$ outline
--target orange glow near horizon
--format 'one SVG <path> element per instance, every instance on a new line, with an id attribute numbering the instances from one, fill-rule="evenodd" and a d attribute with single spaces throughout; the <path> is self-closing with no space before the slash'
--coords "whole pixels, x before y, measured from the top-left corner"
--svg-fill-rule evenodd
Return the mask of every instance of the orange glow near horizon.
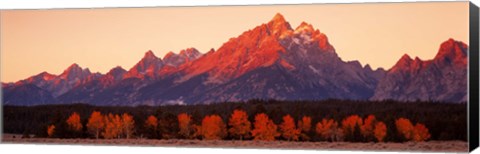
<path id="1" fill-rule="evenodd" d="M 387 69 L 394 65 L 401 56 L 406 53 L 413 57 L 417 56 L 424 60 L 433 58 L 442 42 L 452 38 L 468 44 L 468 2 L 434 2 L 430 3 L 391 3 L 292 5 L 189 7 L 125 8 L 91 9 L 18 10 L 1 10 L 0 18 L 1 82 L 14 82 L 45 71 L 54 74 L 59 74 L 74 62 L 94 72 L 105 73 L 116 66 L 121 66 L 128 70 L 143 57 L 146 51 L 151 50 L 161 59 L 169 50 L 177 53 L 182 49 L 193 47 L 204 53 L 211 48 L 217 49 L 229 39 L 270 20 L 278 11 L 295 28 L 303 21 L 310 23 L 317 29 L 326 34 L 340 57 L 345 61 L 358 60 L 362 65 L 369 64 L 374 68 L 381 67 Z"/>

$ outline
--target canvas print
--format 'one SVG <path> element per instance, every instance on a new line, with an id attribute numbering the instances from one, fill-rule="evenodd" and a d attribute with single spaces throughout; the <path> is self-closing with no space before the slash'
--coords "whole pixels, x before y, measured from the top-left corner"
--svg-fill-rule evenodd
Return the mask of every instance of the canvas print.
<path id="1" fill-rule="evenodd" d="M 469 40 L 468 2 L 425 2 L 421 3 L 381 3 L 237 6 L 123 8 L 16 10 L 1 10 L 0 27 L 3 126 L 2 143 L 65 144 L 188 147 L 347 150 L 468 152 L 467 113 L 468 97 L 467 80 Z"/>

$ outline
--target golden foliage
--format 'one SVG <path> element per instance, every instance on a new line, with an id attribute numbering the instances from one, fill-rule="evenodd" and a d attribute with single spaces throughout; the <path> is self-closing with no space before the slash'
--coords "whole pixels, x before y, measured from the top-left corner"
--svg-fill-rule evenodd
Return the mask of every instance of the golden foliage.
<path id="1" fill-rule="evenodd" d="M 48 137 L 53 137 L 53 135 L 55 131 L 55 125 L 50 125 L 49 127 L 48 125 L 47 131 Z"/>
<path id="2" fill-rule="evenodd" d="M 343 140 L 343 131 L 342 129 L 338 127 L 338 123 L 332 119 L 325 119 L 324 117 L 324 119 L 316 124 L 316 128 L 315 130 L 317 134 L 317 135 L 321 136 L 324 140 L 336 141 L 340 141 Z"/>
<path id="3" fill-rule="evenodd" d="M 386 123 L 381 122 L 377 122 L 375 125 L 374 132 L 373 130 L 374 134 L 374 135 L 378 142 L 383 142 L 384 139 L 387 134 L 387 128 L 385 124 Z"/>
<path id="4" fill-rule="evenodd" d="M 81 130 L 83 127 L 81 123 L 81 121 L 80 117 L 78 113 L 75 112 L 71 114 L 69 118 L 68 118 L 66 122 L 67 122 L 68 128 L 74 131 L 81 131 Z"/>
<path id="5" fill-rule="evenodd" d="M 374 128 L 376 123 L 376 119 L 374 115 L 370 115 L 366 117 L 364 121 L 362 126 L 360 127 L 361 133 L 365 139 L 366 138 L 374 137 Z"/>
<path id="6" fill-rule="evenodd" d="M 193 137 L 194 138 L 201 138 L 203 136 L 202 133 L 202 127 L 201 125 L 193 124 L 192 126 L 194 130 Z"/>
<path id="7" fill-rule="evenodd" d="M 149 116 L 148 116 L 144 123 L 144 127 L 145 127 L 147 131 L 146 133 L 148 138 L 157 138 L 159 133 L 158 131 L 159 129 L 159 121 L 156 116 L 151 115 Z"/>
<path id="8" fill-rule="evenodd" d="M 311 117 L 307 116 L 303 116 L 301 120 L 298 121 L 298 127 L 302 132 L 306 133 L 310 132 L 312 126 L 311 123 L 312 120 Z"/>
<path id="9" fill-rule="evenodd" d="M 104 133 L 103 131 L 102 133 L 103 137 L 107 139 L 121 138 L 123 137 L 128 139 L 132 136 L 134 129 L 134 123 L 135 123 L 132 116 L 126 113 L 122 114 L 121 116 L 117 114 L 115 114 L 115 115 L 111 113 L 104 117 L 105 125 Z"/>
<path id="10" fill-rule="evenodd" d="M 289 115 L 287 115 L 282 118 L 283 120 L 283 121 L 280 125 L 280 129 L 282 133 L 282 137 L 288 140 L 288 141 L 292 140 L 297 141 L 300 133 L 300 130 L 296 128 L 294 119 Z"/>
<path id="11" fill-rule="evenodd" d="M 104 129 L 105 125 L 104 119 L 102 114 L 100 112 L 96 111 L 93 111 L 91 115 L 86 126 L 87 126 L 89 132 L 97 138 L 95 139 L 98 139 L 101 131 Z"/>
<path id="12" fill-rule="evenodd" d="M 106 116 L 104 117 L 105 125 L 104 133 L 103 131 L 102 134 L 105 139 L 109 139 L 120 138 L 120 136 L 122 129 L 122 121 L 119 115 L 116 114 L 114 115 L 110 113 L 108 116 Z"/>
<path id="13" fill-rule="evenodd" d="M 398 133 L 403 136 L 406 140 L 411 140 L 413 137 L 413 131 L 414 127 L 410 121 L 409 119 L 404 118 L 400 118 L 396 120 L 395 123 Z"/>
<path id="14" fill-rule="evenodd" d="M 126 113 L 124 113 L 121 118 L 121 126 L 122 136 L 123 134 L 125 138 L 129 139 L 132 135 L 134 131 L 134 126 L 135 122 L 134 121 L 133 116 L 130 115 Z"/>
<path id="15" fill-rule="evenodd" d="M 431 136 L 428 129 L 427 130 L 426 126 L 420 123 L 417 123 L 414 128 L 413 133 L 413 141 L 419 142 L 428 140 Z"/>
<path id="16" fill-rule="evenodd" d="M 295 121 L 292 116 L 286 115 L 282 117 L 282 122 L 278 127 L 264 112 L 256 115 L 252 131 L 252 123 L 248 120 L 248 116 L 246 112 L 242 110 L 234 110 L 229 119 L 229 127 L 228 132 L 226 125 L 223 120 L 219 115 L 213 115 L 205 116 L 200 125 L 193 124 L 192 116 L 186 113 L 182 113 L 176 116 L 178 121 L 178 125 L 167 125 L 177 122 L 174 115 L 169 116 L 171 120 L 163 122 L 151 114 L 145 121 L 145 128 L 155 131 L 163 126 L 170 128 L 179 129 L 174 131 L 175 138 L 179 135 L 185 138 L 190 139 L 198 137 L 208 140 L 217 140 L 224 139 L 230 133 L 231 137 L 242 140 L 251 137 L 255 140 L 273 141 L 281 135 L 285 139 L 289 141 L 305 140 L 309 140 L 309 134 L 312 130 L 312 118 L 308 116 L 303 116 L 296 125 Z M 373 141 L 384 142 L 387 135 L 388 128 L 384 122 L 378 121 L 374 115 L 369 115 L 364 119 L 356 115 L 351 115 L 342 120 L 341 127 L 335 120 L 324 118 L 315 125 L 314 132 L 324 140 L 333 141 L 340 141 L 352 137 L 354 141 Z M 127 138 L 131 138 L 135 130 L 135 122 L 132 115 L 125 113 L 121 115 L 115 114 L 101 115 L 103 114 L 95 110 L 90 116 L 86 125 L 88 132 L 98 139 L 102 135 L 104 139 Z M 409 119 L 404 118 L 400 118 L 395 121 L 396 131 L 407 141 L 423 142 L 431 138 L 429 130 L 424 124 L 420 123 L 413 125 Z M 83 128 L 80 115 L 74 111 L 66 121 L 68 129 L 79 132 Z M 55 133 L 56 129 L 55 125 L 48 125 L 47 132 L 48 137 L 53 137 Z M 360 139 L 363 135 L 364 139 Z"/>
<path id="17" fill-rule="evenodd" d="M 277 137 L 281 134 L 277 132 L 277 125 L 275 125 L 273 121 L 269 119 L 269 118 L 266 114 L 262 113 L 255 115 L 255 117 L 254 130 L 251 131 L 252 135 L 254 138 L 254 140 L 258 140 L 273 141 L 275 140 L 275 137 Z"/>
<path id="18" fill-rule="evenodd" d="M 418 123 L 414 126 L 413 125 L 410 121 L 409 119 L 404 118 L 400 118 L 396 120 L 395 125 L 396 123 L 397 130 L 400 135 L 404 136 L 404 138 L 408 140 L 412 140 L 418 142 L 424 141 L 428 140 L 431 136 L 428 129 L 424 124 Z"/>
<path id="19" fill-rule="evenodd" d="M 228 130 L 231 136 L 235 138 L 239 138 L 241 141 L 242 139 L 250 137 L 251 126 L 251 122 L 248 120 L 248 116 L 246 112 L 242 110 L 234 110 L 230 118 L 229 119 L 229 126 L 232 127 Z"/>
<path id="20" fill-rule="evenodd" d="M 357 115 L 352 115 L 346 118 L 342 121 L 342 127 L 345 134 L 353 134 L 355 130 L 356 125 L 357 126 L 361 127 L 363 123 L 362 118 Z"/>
<path id="21" fill-rule="evenodd" d="M 151 115 L 146 119 L 145 124 L 145 126 L 146 128 L 151 130 L 156 131 L 158 126 L 158 120 L 155 116 Z"/>
<path id="22" fill-rule="evenodd" d="M 218 140 L 222 139 L 227 136 L 226 126 L 220 116 L 216 115 L 209 115 L 211 116 L 207 116 L 202 120 L 202 124 L 201 129 L 203 138 L 207 140 Z"/>
<path id="23" fill-rule="evenodd" d="M 299 120 L 297 126 L 299 130 L 300 128 L 300 136 L 299 136 L 301 140 L 306 141 L 310 140 L 309 134 L 311 130 L 312 125 L 311 122 L 311 117 L 307 116 L 303 116 L 301 120 Z"/>
<path id="24" fill-rule="evenodd" d="M 182 113 L 177 116 L 179 125 L 179 131 L 178 133 L 179 135 L 184 137 L 185 138 L 190 139 L 194 137 L 194 128 L 192 124 L 192 120 L 191 116 L 185 113 Z"/>

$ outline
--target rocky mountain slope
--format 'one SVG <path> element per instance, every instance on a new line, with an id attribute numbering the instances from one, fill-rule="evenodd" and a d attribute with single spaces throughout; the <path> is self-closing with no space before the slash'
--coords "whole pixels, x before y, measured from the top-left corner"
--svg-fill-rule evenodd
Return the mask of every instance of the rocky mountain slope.
<path id="1" fill-rule="evenodd" d="M 403 56 L 394 67 L 386 71 L 382 69 L 373 70 L 368 64 L 363 66 L 357 61 L 345 61 L 340 58 L 326 36 L 310 24 L 303 22 L 294 29 L 281 14 L 276 14 L 271 20 L 230 39 L 216 50 L 211 50 L 203 54 L 194 48 L 189 48 L 176 53 L 170 52 L 160 59 L 151 51 L 147 51 L 142 59 L 128 71 L 120 67 L 115 67 L 106 74 L 94 73 L 75 64 L 66 69 L 64 73 L 57 76 L 44 72 L 30 78 L 13 83 L 2 83 L 4 104 L 23 105 L 34 105 L 48 103 L 75 103 L 79 102 L 100 105 L 158 105 L 212 103 L 231 101 L 244 101 L 252 99 L 309 100 L 333 99 L 372 100 L 394 99 L 403 101 L 420 100 L 432 100 L 454 102 L 466 101 L 466 79 L 467 45 L 451 39 L 442 44 L 438 54 L 433 60 L 412 59 L 407 55 Z"/>
<path id="2" fill-rule="evenodd" d="M 442 43 L 438 52 L 434 59 L 430 60 L 420 60 L 417 56 L 414 60 L 410 56 L 405 55 L 391 68 L 383 79 L 381 79 L 372 98 L 374 100 L 391 99 L 405 101 L 428 100 L 454 102 L 467 102 L 467 54 L 468 46 L 461 42 L 450 39 L 443 43 Z"/>

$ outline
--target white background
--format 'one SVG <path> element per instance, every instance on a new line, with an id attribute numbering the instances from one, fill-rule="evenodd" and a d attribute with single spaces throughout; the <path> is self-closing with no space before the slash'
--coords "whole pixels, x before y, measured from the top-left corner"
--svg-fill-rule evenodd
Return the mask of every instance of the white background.
<path id="1" fill-rule="evenodd" d="M 424 1 L 426 0 L 243 0 L 239 1 L 215 0 L 168 0 L 163 1 L 145 0 L 0 0 L 0 9 L 30 9 L 53 8 L 82 8 L 115 7 L 136 7 L 159 6 L 192 6 L 221 5 L 274 4 L 324 3 L 377 2 L 401 2 Z M 0 144 L 0 151 L 5 154 L 8 153 L 62 153 L 75 154 L 100 153 L 131 154 L 163 153 L 168 154 L 181 154 L 185 153 L 194 154 L 206 153 L 213 154 L 245 154 L 262 153 L 289 154 L 293 153 L 297 154 L 326 153 L 330 154 L 345 153 L 350 153 L 353 151 L 330 151 L 308 150 L 278 150 L 256 149 L 238 149 L 204 148 L 188 148 L 144 147 L 109 146 L 95 146 L 73 145 L 54 145 L 10 144 Z M 398 152 L 367 152 L 355 151 L 355 153 L 400 153 Z M 480 0 L 471 0 L 478 6 L 480 5 Z M 473 153 L 480 153 L 478 149 Z M 437 1 L 447 1 L 445 0 L 434 0 Z"/>

